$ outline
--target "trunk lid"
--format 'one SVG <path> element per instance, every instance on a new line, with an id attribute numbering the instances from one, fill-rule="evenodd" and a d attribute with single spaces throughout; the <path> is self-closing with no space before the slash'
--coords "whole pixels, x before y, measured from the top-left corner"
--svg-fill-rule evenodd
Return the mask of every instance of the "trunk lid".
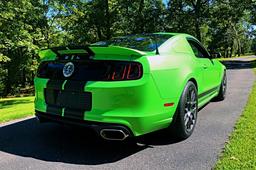
<path id="1" fill-rule="evenodd" d="M 94 52 L 95 56 L 93 57 L 96 59 L 113 59 L 130 60 L 138 58 L 143 56 L 147 54 L 146 53 L 141 51 L 129 48 L 117 46 L 90 46 L 92 47 L 88 47 Z"/>

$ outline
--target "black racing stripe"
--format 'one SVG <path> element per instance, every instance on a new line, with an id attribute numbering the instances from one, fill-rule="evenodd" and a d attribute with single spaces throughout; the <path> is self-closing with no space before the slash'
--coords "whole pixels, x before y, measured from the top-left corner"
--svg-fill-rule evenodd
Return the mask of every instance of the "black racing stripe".
<path id="1" fill-rule="evenodd" d="M 84 88 L 86 84 L 86 81 L 77 81 L 67 80 L 64 86 L 64 90 L 62 90 L 62 86 L 65 80 L 49 80 L 47 84 L 47 86 L 45 90 L 45 98 L 47 105 L 46 112 L 55 115 L 62 115 L 62 108 L 66 108 L 64 110 L 64 117 L 73 118 L 83 120 L 84 116 L 84 112 L 87 111 L 91 110 L 92 106 L 92 94 L 88 92 L 84 92 Z"/>
<path id="2" fill-rule="evenodd" d="M 60 107 L 49 105 L 47 105 L 46 112 L 50 114 L 56 115 L 60 115 L 61 117 L 62 113 L 62 108 Z"/>
<path id="3" fill-rule="evenodd" d="M 63 84 L 65 80 L 49 80 L 47 83 L 46 89 L 47 88 L 48 89 L 52 89 L 61 90 L 62 88 L 62 84 Z"/>
<path id="4" fill-rule="evenodd" d="M 46 88 L 45 90 L 44 88 L 44 92 L 45 100 L 46 104 L 51 105 L 55 104 L 56 103 L 57 91 L 53 89 L 50 89 Z"/>
<path id="5" fill-rule="evenodd" d="M 47 105 L 46 106 L 46 112 L 50 114 L 57 115 L 62 115 L 62 108 L 58 106 L 54 105 L 56 104 L 56 99 L 58 94 L 58 90 L 60 90 L 62 89 L 62 85 L 64 82 L 64 80 L 49 80 L 47 83 L 45 90 L 44 88 L 45 101 Z"/>
<path id="6" fill-rule="evenodd" d="M 198 98 L 201 98 L 215 91 L 220 87 L 218 86 L 215 87 L 204 92 L 198 95 Z"/>
<path id="7" fill-rule="evenodd" d="M 83 120 L 85 111 L 87 111 L 91 110 L 92 104 L 92 97 L 91 93 L 84 92 L 84 88 L 86 84 L 86 81 L 77 81 L 67 80 L 64 87 L 64 91 L 69 91 L 71 92 L 68 97 L 68 101 L 67 99 L 65 105 L 68 106 L 64 111 L 64 117 L 71 118 L 73 118 Z"/>
<path id="8" fill-rule="evenodd" d="M 64 117 L 78 119 L 83 120 L 84 116 L 84 114 L 85 110 L 74 109 L 66 108 L 64 112 Z"/>
<path id="9" fill-rule="evenodd" d="M 56 104 L 61 107 L 65 107 L 74 109 L 85 110 L 83 111 L 87 110 L 87 111 L 91 110 L 91 104 L 92 96 L 90 92 L 80 92 L 66 91 L 62 91 L 61 93 L 60 91 L 56 100 Z"/>
<path id="10" fill-rule="evenodd" d="M 47 106 L 47 112 L 51 113 L 52 114 L 56 114 L 61 115 L 62 113 L 62 109 L 60 108 L 72 108 L 73 110 L 71 111 L 75 110 L 76 115 L 83 115 L 85 111 L 90 111 L 92 107 L 92 94 L 89 92 L 80 92 L 68 91 L 64 91 L 52 89 L 45 89 L 45 99 Z M 67 114 L 68 116 L 69 114 L 69 109 L 68 109 Z M 66 115 L 66 110 L 64 114 Z"/>
<path id="11" fill-rule="evenodd" d="M 85 84 L 86 86 L 86 81 L 77 81 L 67 80 L 66 84 L 65 82 L 64 90 L 72 91 L 76 91 L 83 92 L 84 90 Z"/>

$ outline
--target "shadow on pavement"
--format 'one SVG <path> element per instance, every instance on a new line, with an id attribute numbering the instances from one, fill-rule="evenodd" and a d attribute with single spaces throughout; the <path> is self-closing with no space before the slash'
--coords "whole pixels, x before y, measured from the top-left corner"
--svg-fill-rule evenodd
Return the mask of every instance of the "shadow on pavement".
<path id="1" fill-rule="evenodd" d="M 223 65 L 224 64 L 225 65 L 227 69 L 248 69 L 255 68 L 256 66 L 256 62 L 255 60 L 251 61 L 243 61 L 237 60 L 231 61 L 233 60 L 230 60 L 226 61 L 221 61 Z"/>
<path id="2" fill-rule="evenodd" d="M 149 145 L 163 145 L 175 143 L 179 141 L 164 133 L 154 133 L 144 136 L 143 140 L 139 139 L 137 140 L 144 144 L 139 144 L 134 141 L 119 142 L 107 141 L 101 140 L 96 134 L 89 130 L 84 128 L 72 127 L 50 123 L 41 124 L 34 118 L 29 119 L 12 124 L 0 127 L 0 151 L 15 155 L 26 157 L 31 157 L 37 159 L 46 161 L 70 163 L 73 164 L 81 164 L 94 165 L 115 162 L 129 156 L 141 151 L 151 146 Z"/>

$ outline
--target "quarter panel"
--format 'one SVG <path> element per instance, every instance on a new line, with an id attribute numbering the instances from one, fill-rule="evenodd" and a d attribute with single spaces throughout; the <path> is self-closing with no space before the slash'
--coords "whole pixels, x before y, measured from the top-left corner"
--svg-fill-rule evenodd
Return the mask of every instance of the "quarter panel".
<path id="1" fill-rule="evenodd" d="M 220 86 L 224 72 L 226 69 L 226 68 L 218 59 L 214 59 L 211 61 L 213 61 L 215 65 L 215 69 L 218 73 L 218 75 L 214 80 L 218 86 L 219 84 Z"/>
<path id="2" fill-rule="evenodd" d="M 42 112 L 46 112 L 46 106 L 44 92 L 45 87 L 46 89 L 47 83 L 49 79 L 44 79 L 35 77 L 37 78 L 34 79 L 35 89 L 35 109 Z"/>
<path id="3" fill-rule="evenodd" d="M 157 87 L 162 98 L 175 98 L 179 99 L 180 96 L 184 88 L 187 81 L 191 78 L 193 78 L 197 80 L 198 75 L 193 72 L 193 70 L 195 66 L 195 62 L 192 60 L 190 55 L 183 53 L 177 53 L 175 54 L 171 54 L 167 56 L 162 56 L 150 57 L 148 58 L 150 66 L 152 76 Z M 175 101 L 176 103 L 179 101 Z"/>

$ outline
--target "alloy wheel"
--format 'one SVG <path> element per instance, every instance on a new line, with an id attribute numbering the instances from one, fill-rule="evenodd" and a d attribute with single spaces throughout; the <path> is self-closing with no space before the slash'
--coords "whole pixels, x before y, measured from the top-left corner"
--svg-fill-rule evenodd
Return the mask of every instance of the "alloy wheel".
<path id="1" fill-rule="evenodd" d="M 186 98 L 185 106 L 184 123 L 185 130 L 188 132 L 192 131 L 195 125 L 197 116 L 197 101 L 196 90 L 191 86 L 188 91 Z"/>

